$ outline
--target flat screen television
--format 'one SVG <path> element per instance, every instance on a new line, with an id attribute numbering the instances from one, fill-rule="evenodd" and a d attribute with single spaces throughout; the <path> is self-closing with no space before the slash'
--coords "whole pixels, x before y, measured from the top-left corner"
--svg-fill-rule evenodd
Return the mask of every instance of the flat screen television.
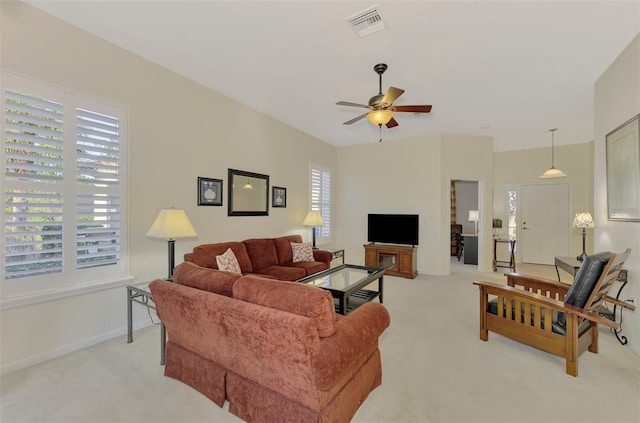
<path id="1" fill-rule="evenodd" d="M 383 243 L 407 245 L 417 246 L 419 242 L 419 215 L 415 214 L 368 214 L 368 242 L 374 243 L 378 242 Z"/>

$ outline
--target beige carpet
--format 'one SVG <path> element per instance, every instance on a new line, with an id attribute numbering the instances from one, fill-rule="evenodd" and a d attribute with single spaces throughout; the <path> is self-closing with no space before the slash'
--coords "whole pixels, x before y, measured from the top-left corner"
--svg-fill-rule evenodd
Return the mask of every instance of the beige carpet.
<path id="1" fill-rule="evenodd" d="M 501 274 L 477 275 L 475 266 L 463 265 L 452 259 L 452 275 L 448 277 L 421 276 L 414 280 L 385 276 L 385 305 L 391 313 L 391 324 L 380 340 L 383 364 L 383 383 L 369 397 L 354 417 L 355 422 L 640 422 L 640 359 L 606 330 L 601 330 L 599 355 L 584 352 L 579 361 L 579 376 L 575 378 L 565 374 L 564 360 L 493 334 L 486 343 L 478 339 L 478 294 L 473 279 L 503 281 Z M 3 423 L 14 422 L 234 422 L 241 421 L 182 383 L 163 376 L 163 368 L 159 364 L 159 327 L 155 326 L 135 332 L 133 344 L 127 344 L 123 337 L 26 369 L 3 376 L 1 381 L 0 419 Z M 521 266 L 518 271 L 555 278 L 554 267 L 536 266 Z"/>

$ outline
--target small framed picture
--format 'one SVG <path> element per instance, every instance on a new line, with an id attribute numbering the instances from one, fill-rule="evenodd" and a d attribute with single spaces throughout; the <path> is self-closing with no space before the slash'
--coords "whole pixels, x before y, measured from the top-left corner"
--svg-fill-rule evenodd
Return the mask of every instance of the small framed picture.
<path id="1" fill-rule="evenodd" d="M 272 189 L 272 208 L 282 208 L 286 207 L 286 188 L 273 186 Z"/>
<path id="2" fill-rule="evenodd" d="M 206 178 L 202 177 L 198 177 L 198 205 L 209 206 L 222 206 L 223 181 L 219 179 Z"/>

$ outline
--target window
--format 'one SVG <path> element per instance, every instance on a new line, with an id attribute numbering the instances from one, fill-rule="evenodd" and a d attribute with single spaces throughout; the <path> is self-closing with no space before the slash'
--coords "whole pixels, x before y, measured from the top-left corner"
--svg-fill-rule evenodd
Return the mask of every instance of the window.
<path id="1" fill-rule="evenodd" d="M 4 139 L 2 163 L 4 176 L 2 221 L 3 255 L 1 284 L 3 298 L 71 285 L 110 280 L 125 276 L 122 240 L 126 240 L 123 215 L 126 184 L 124 160 L 126 156 L 124 137 L 125 111 L 121 108 L 108 105 L 60 89 L 13 76 L 2 75 L 4 83 L 2 94 L 3 110 L 2 122 Z"/>
<path id="2" fill-rule="evenodd" d="M 331 236 L 332 225 L 331 216 L 331 173 L 328 169 L 315 165 L 311 165 L 311 204 L 310 209 L 313 211 L 320 211 L 324 225 L 318 229 L 317 243 L 320 244 L 331 242 Z"/>
<path id="3" fill-rule="evenodd" d="M 517 232 L 518 204 L 518 186 L 507 186 L 505 190 L 506 196 L 505 194 L 507 217 L 507 235 L 508 239 L 517 239 Z"/>

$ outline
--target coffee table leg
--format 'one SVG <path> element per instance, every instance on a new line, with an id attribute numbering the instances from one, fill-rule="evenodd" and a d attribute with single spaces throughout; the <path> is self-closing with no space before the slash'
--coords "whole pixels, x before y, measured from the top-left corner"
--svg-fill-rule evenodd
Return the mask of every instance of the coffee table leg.
<path id="1" fill-rule="evenodd" d="M 347 298 L 344 294 L 339 297 L 339 311 L 342 316 L 346 315 L 346 306 Z"/>
<path id="2" fill-rule="evenodd" d="M 383 301 L 383 277 L 382 275 L 379 279 L 379 301 L 382 305 Z"/>
<path id="3" fill-rule="evenodd" d="M 127 288 L 127 326 L 128 330 L 127 343 L 131 343 L 133 342 L 132 329 L 132 293 L 131 289 Z"/>

